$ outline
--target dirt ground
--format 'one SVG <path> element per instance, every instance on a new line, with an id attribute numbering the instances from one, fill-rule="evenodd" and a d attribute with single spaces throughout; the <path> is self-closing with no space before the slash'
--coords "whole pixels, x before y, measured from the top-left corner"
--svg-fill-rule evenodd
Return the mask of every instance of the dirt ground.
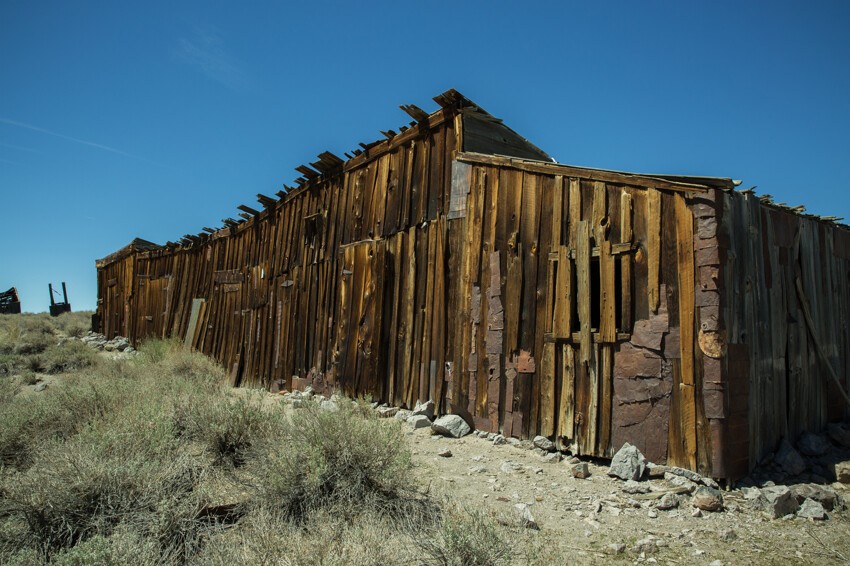
<path id="1" fill-rule="evenodd" d="M 550 464 L 530 449 L 509 445 L 495 445 L 490 441 L 470 435 L 460 439 L 432 436 L 429 427 L 413 431 L 406 428 L 405 437 L 410 444 L 419 481 L 434 491 L 466 506 L 474 506 L 500 516 L 517 516 L 516 504 L 527 504 L 540 529 L 535 536 L 541 537 L 546 545 L 558 545 L 575 556 L 577 563 L 642 562 L 669 564 L 841 564 L 850 563 L 850 523 L 846 509 L 829 512 L 828 520 L 816 521 L 800 518 L 770 519 L 745 499 L 742 490 L 723 491 L 724 511 L 703 513 L 694 518 L 690 498 L 683 497 L 679 508 L 665 511 L 655 509 L 655 501 L 640 501 L 623 491 L 624 481 L 607 476 L 608 463 L 588 461 L 591 474 L 586 480 L 572 477 L 568 460 Z M 670 486 L 665 480 L 651 480 L 650 485 L 656 491 Z M 841 497 L 848 499 L 850 495 L 842 484 L 832 484 Z M 625 545 L 619 553 L 608 545 Z M 437 454 L 448 449 L 451 457 L 442 457 Z"/>

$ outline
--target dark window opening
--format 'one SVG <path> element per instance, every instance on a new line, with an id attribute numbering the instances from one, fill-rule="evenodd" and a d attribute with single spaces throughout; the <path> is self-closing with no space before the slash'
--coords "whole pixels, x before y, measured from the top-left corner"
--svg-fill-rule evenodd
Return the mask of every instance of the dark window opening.
<path id="1" fill-rule="evenodd" d="M 598 257 L 592 257 L 590 264 L 590 326 L 592 332 L 597 332 L 600 327 L 601 311 L 601 274 L 600 261 Z"/>

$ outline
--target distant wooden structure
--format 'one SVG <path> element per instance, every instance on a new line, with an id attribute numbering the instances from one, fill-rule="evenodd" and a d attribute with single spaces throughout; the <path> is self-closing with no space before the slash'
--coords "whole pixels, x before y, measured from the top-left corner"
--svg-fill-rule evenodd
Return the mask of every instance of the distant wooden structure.
<path id="1" fill-rule="evenodd" d="M 234 385 L 335 390 L 410 407 L 419 399 L 435 399 L 439 413 L 462 413 L 479 428 L 521 438 L 541 434 L 576 453 L 607 457 L 628 440 L 654 461 L 684 466 L 718 478 L 740 478 L 783 437 L 817 429 L 847 413 L 827 366 L 847 390 L 850 359 L 850 229 L 829 219 L 810 216 L 735 187 L 731 179 L 621 173 L 560 164 L 453 89 L 435 98 L 441 108 L 429 114 L 412 105 L 401 107 L 414 121 L 341 159 L 330 152 L 297 169 L 301 177 L 274 197 L 257 195 L 259 207 L 239 206 L 239 218 L 161 246 L 139 240 L 98 262 L 98 322 L 108 338 L 122 333 L 135 343 L 149 336 L 175 336 L 225 364 Z"/>
<path id="2" fill-rule="evenodd" d="M 17 314 L 21 313 L 21 305 L 17 290 L 15 287 L 13 287 L 4 292 L 0 292 L 0 314 Z"/>
<path id="3" fill-rule="evenodd" d="M 65 313 L 71 312 L 71 305 L 68 300 L 66 282 L 61 282 L 62 292 L 62 300 L 57 302 L 52 283 L 48 284 L 50 299 L 50 305 L 49 309 L 50 315 L 55 317 Z"/>

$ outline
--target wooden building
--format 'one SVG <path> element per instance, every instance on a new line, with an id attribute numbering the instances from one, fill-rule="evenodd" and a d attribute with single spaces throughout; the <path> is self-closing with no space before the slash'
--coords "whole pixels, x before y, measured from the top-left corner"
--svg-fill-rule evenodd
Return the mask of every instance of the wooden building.
<path id="1" fill-rule="evenodd" d="M 634 174 L 557 164 L 545 153 L 454 90 L 434 98 L 441 108 L 430 114 L 413 105 L 402 107 L 414 121 L 341 159 L 327 152 L 311 165 L 296 168 L 302 176 L 274 198 L 257 194 L 259 206 L 240 206 L 240 218 L 161 247 L 139 240 L 98 262 L 98 322 L 106 336 L 127 335 L 135 344 L 149 336 L 174 336 L 225 364 L 234 385 L 338 391 L 410 407 L 419 399 L 435 399 L 439 413 L 461 413 L 478 428 L 517 437 L 546 436 L 576 453 L 608 457 L 626 441 L 638 446 L 651 460 L 684 466 L 718 478 L 740 478 L 784 436 L 793 437 L 847 414 L 838 388 L 847 388 L 850 359 L 850 230 L 832 220 L 808 216 L 736 188 L 730 179 Z"/>

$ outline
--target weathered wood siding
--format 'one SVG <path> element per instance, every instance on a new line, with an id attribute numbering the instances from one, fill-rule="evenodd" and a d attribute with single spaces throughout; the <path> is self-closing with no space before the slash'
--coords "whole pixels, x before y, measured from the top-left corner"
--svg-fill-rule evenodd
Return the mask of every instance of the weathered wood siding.
<path id="1" fill-rule="evenodd" d="M 723 478 L 741 477 L 783 437 L 818 428 L 845 411 L 814 347 L 815 333 L 846 388 L 850 361 L 850 233 L 847 229 L 764 205 L 751 195 L 725 191 L 732 181 L 642 176 L 547 163 L 545 154 L 478 108 L 448 103 L 434 115 L 408 110 L 419 122 L 320 174 L 305 167 L 302 186 L 277 200 L 262 197 L 263 211 L 241 206 L 249 220 L 179 246 L 150 251 L 129 246 L 98 263 L 99 313 L 104 333 L 128 335 L 135 344 L 149 336 L 176 337 L 225 364 L 234 385 L 335 390 L 410 407 L 418 400 L 435 399 L 438 413 L 461 413 L 479 429 L 527 438 L 541 433 L 577 454 L 610 457 L 625 441 L 635 445 L 652 461 L 678 465 Z M 798 276 L 817 328 L 807 328 L 795 282 Z M 515 158 L 492 154 L 513 151 Z"/>
<path id="2" fill-rule="evenodd" d="M 720 213 L 719 236 L 722 243 L 717 260 L 722 272 L 719 282 L 723 328 L 728 341 L 728 352 L 723 359 L 722 378 L 717 390 L 717 407 L 725 406 L 725 411 L 714 416 L 727 421 L 723 445 L 726 451 L 728 474 L 739 475 L 775 449 L 781 438 L 786 437 L 793 442 L 802 431 L 819 431 L 828 421 L 842 418 L 847 412 L 847 407 L 824 362 L 818 355 L 815 340 L 819 341 L 831 365 L 842 381 L 845 392 L 850 388 L 850 235 L 848 229 L 765 204 L 752 193 L 720 192 L 716 210 Z M 797 286 L 797 277 L 810 308 L 814 329 L 808 328 Z"/>

